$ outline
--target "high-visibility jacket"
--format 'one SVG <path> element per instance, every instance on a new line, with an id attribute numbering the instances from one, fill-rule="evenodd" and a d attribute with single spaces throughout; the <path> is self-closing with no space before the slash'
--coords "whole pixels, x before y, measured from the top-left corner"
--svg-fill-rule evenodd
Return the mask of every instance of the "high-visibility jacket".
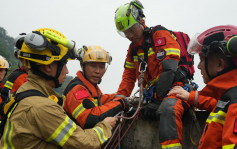
<path id="1" fill-rule="evenodd" d="M 76 76 L 68 85 L 64 91 L 64 95 L 66 98 L 64 102 L 64 107 L 68 115 L 69 115 L 83 128 L 90 128 L 107 117 L 114 116 L 122 110 L 122 107 L 119 101 L 113 101 L 115 94 L 102 94 L 102 93 L 98 85 L 95 86 L 90 83 L 83 75 L 81 71 L 78 71 Z M 76 84 L 74 85 L 71 84 Z"/>
<path id="2" fill-rule="evenodd" d="M 189 98 L 188 102 L 194 106 L 195 99 L 198 99 L 196 103 L 198 108 L 203 108 L 201 109 L 207 108 L 213 108 L 209 116 L 206 121 L 206 125 L 200 142 L 199 149 L 221 149 L 219 148 L 228 149 L 235 149 L 237 146 L 237 92 L 236 88 L 237 84 L 237 69 L 234 69 L 213 79 L 209 82 L 207 84 L 199 93 L 191 92 Z M 202 98 L 203 96 L 210 98 Z M 231 90 L 234 88 L 236 90 Z M 200 99 L 199 96 L 202 96 Z M 228 92 L 228 97 L 227 95 Z"/>
<path id="3" fill-rule="evenodd" d="M 16 69 L 9 74 L 7 78 L 7 81 L 5 82 L 5 86 L 2 91 L 2 96 L 4 99 L 5 100 L 9 97 L 9 93 L 12 93 L 16 91 L 21 85 L 27 81 L 26 76 L 27 78 L 27 74 L 23 69 L 23 67 L 19 67 L 21 68 Z"/>
<path id="4" fill-rule="evenodd" d="M 152 84 L 156 82 L 160 85 L 156 87 L 169 91 L 168 90 L 172 84 L 167 85 L 167 82 L 174 79 L 175 75 L 174 75 L 177 68 L 172 68 L 174 63 L 178 63 L 180 59 L 180 47 L 178 43 L 175 39 L 170 33 L 169 31 L 165 30 L 164 31 L 165 27 L 159 26 L 157 30 L 154 30 L 153 36 L 154 45 L 148 51 L 148 56 L 147 69 L 145 77 L 144 86 Z M 139 76 L 139 59 L 144 59 L 144 52 L 142 46 L 145 36 L 138 44 L 132 43 L 130 45 L 127 53 L 126 60 L 124 67 L 125 67 L 122 78 L 119 88 L 117 92 L 118 95 L 123 95 L 129 97 L 134 87 L 135 83 Z M 135 48 L 137 51 L 137 55 L 133 55 Z M 176 70 L 170 70 L 172 69 L 176 69 Z M 167 86 L 166 89 L 163 88 Z"/>
<path id="5" fill-rule="evenodd" d="M 51 99 L 57 99 L 61 98 L 58 94 L 53 91 L 51 87 L 47 84 L 45 79 L 35 75 L 30 72 L 27 78 L 28 81 L 19 88 L 17 92 L 18 93 L 32 89 L 37 90 L 44 94 L 47 97 L 36 96 L 32 96 L 25 98 L 20 101 L 15 109 L 11 111 L 11 115 L 8 119 L 5 126 L 3 135 L 0 141 L 0 148 L 23 149 L 27 148 L 42 149 L 59 149 L 57 148 L 74 149 L 83 148 L 87 149 L 91 148 L 92 149 L 100 148 L 103 143 L 111 136 L 111 132 L 112 128 L 107 122 L 101 122 L 97 124 L 94 128 L 85 130 L 78 126 L 67 116 L 65 112 L 61 106 Z"/>

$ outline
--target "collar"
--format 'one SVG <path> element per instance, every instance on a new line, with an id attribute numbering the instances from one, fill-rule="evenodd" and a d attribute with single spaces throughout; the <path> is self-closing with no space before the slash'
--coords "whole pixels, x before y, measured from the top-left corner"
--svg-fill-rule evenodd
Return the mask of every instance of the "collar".
<path id="1" fill-rule="evenodd" d="M 218 100 L 219 100 L 224 93 L 229 89 L 233 87 L 237 86 L 237 69 L 234 69 L 232 70 L 214 78 L 209 82 L 206 85 L 200 92 L 200 95 L 212 97 Z"/>
<path id="2" fill-rule="evenodd" d="M 81 71 L 78 71 L 77 74 L 76 74 L 78 78 L 82 81 L 85 86 L 87 86 L 87 87 L 91 92 L 93 97 L 98 97 L 98 95 L 99 93 L 99 96 L 101 96 L 101 91 L 98 85 L 95 86 L 92 84 L 86 79 Z M 98 90 L 98 94 L 97 95 L 97 92 Z"/>
<path id="3" fill-rule="evenodd" d="M 53 88 L 46 82 L 48 81 L 43 78 L 39 76 L 34 74 L 30 71 L 28 73 L 27 79 L 28 81 L 22 85 L 23 86 L 19 88 L 17 92 L 20 92 L 31 89 L 35 89 L 39 91 L 48 97 L 52 95 L 54 95 L 58 98 L 63 98 L 53 90 Z"/>

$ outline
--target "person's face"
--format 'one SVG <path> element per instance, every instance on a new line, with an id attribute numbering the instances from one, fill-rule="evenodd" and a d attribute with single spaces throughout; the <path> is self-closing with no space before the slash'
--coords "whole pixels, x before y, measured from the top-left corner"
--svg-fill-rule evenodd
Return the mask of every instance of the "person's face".
<path id="1" fill-rule="evenodd" d="M 208 67 L 207 65 L 208 72 L 212 77 L 216 76 L 218 72 L 218 58 L 212 58 L 209 56 L 207 57 L 208 61 Z M 205 62 L 206 64 L 205 57 L 203 55 L 199 55 L 200 59 L 200 61 L 198 65 L 198 69 L 200 69 L 201 73 L 201 74 L 203 78 L 204 83 L 207 84 L 211 79 L 207 74 L 205 67 L 206 67 L 205 64 L 206 66 Z"/>
<path id="2" fill-rule="evenodd" d="M 88 81 L 94 85 L 97 85 L 99 81 L 100 81 L 104 74 L 106 69 L 105 67 L 106 67 L 105 63 L 101 62 L 88 62 L 90 63 L 85 63 L 84 67 L 86 67 L 82 70 L 86 71 L 83 73 L 85 74 Z"/>
<path id="3" fill-rule="evenodd" d="M 128 39 L 132 42 L 134 43 L 138 43 L 143 37 L 143 34 L 144 28 L 141 24 L 137 23 L 135 24 L 131 27 L 128 29 L 124 31 L 124 33 L 127 39 Z"/>
<path id="4" fill-rule="evenodd" d="M 67 67 L 66 64 L 64 64 L 61 72 L 58 79 L 59 80 L 59 84 L 63 84 L 61 83 L 65 82 L 66 78 L 66 76 L 69 72 Z"/>
<path id="5" fill-rule="evenodd" d="M 4 77 L 6 72 L 6 68 L 0 68 L 0 81 L 2 81 Z"/>

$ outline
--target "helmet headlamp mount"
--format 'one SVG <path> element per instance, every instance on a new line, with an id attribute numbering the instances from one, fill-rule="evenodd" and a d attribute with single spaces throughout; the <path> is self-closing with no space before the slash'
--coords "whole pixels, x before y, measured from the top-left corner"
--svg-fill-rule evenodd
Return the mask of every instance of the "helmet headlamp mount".
<path id="1" fill-rule="evenodd" d="M 45 30 L 42 35 L 39 31 L 32 31 L 32 33 L 25 34 L 25 33 L 20 34 L 20 36 L 16 37 L 15 40 L 15 46 L 19 49 L 21 49 L 23 42 L 25 42 L 26 46 L 33 50 L 40 51 L 42 51 L 46 49 L 47 48 L 51 50 L 52 51 L 52 55 L 56 56 L 60 55 L 60 48 L 56 45 L 59 44 L 60 44 L 69 49 L 70 57 L 71 58 L 73 59 L 78 57 L 77 52 L 76 44 L 75 42 L 62 37 L 55 33 L 48 30 Z M 48 40 L 49 38 L 50 40 L 50 41 Z"/>

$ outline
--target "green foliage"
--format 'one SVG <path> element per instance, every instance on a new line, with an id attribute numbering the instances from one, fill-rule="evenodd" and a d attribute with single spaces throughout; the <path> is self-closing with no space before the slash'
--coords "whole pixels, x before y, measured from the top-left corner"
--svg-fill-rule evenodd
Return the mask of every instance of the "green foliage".
<path id="1" fill-rule="evenodd" d="M 1 55 L 6 58 L 9 63 L 11 66 L 9 71 L 7 72 L 9 73 L 13 70 L 14 70 L 18 67 L 19 61 L 19 60 L 14 57 L 14 38 L 11 37 L 7 35 L 7 31 L 4 28 L 0 27 L 0 55 Z"/>
<path id="2" fill-rule="evenodd" d="M 19 60 L 15 58 L 14 53 L 14 38 L 7 35 L 7 31 L 4 28 L 0 27 L 0 55 L 1 55 L 7 59 L 7 60 L 11 65 L 10 70 L 9 70 L 7 75 L 20 66 L 21 64 Z M 65 81 L 60 88 L 55 89 L 55 91 L 61 95 L 63 94 L 63 91 L 66 86 L 73 77 L 68 75 Z M 5 80 L 1 81 L 4 83 Z"/>

